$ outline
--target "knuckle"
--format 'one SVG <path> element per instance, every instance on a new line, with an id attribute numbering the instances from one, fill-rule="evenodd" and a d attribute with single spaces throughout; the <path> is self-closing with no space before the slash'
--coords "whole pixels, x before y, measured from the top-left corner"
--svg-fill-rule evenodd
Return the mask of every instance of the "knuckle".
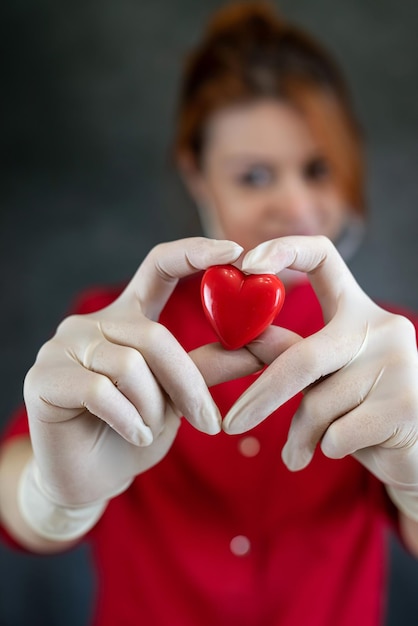
<path id="1" fill-rule="evenodd" d="M 416 333 L 414 325 L 408 318 L 403 315 L 386 311 L 383 314 L 383 319 L 380 327 L 388 336 L 397 339 L 401 336 L 404 336 L 415 341 L 416 337 Z"/>
<path id="2" fill-rule="evenodd" d="M 392 315 L 391 322 L 391 326 L 394 332 L 402 334 L 412 341 L 416 342 L 416 332 L 414 324 L 406 317 L 402 315 Z"/>
<path id="3" fill-rule="evenodd" d="M 324 235 L 316 235 L 315 237 L 318 248 L 322 253 L 326 257 L 334 256 L 337 252 L 334 244 L 328 236 Z"/>
<path id="4" fill-rule="evenodd" d="M 414 366 L 414 370 L 418 367 L 416 330 L 414 325 L 407 317 L 397 314 L 387 313 L 379 329 L 380 337 L 380 345 L 387 345 L 391 363 L 395 366 L 405 365 Z"/>
<path id="5" fill-rule="evenodd" d="M 170 331 L 162 324 L 158 322 L 151 321 L 145 325 L 146 335 L 147 341 L 149 345 L 155 345 L 162 344 L 172 338 Z"/>
<path id="6" fill-rule="evenodd" d="M 93 374 L 90 378 L 89 384 L 86 393 L 86 399 L 87 403 L 89 403 L 96 399 L 101 399 L 106 397 L 109 393 L 111 387 L 113 387 L 113 384 L 110 379 L 103 375 L 97 375 Z"/>
<path id="7" fill-rule="evenodd" d="M 126 348 L 121 359 L 120 358 L 119 367 L 120 375 L 123 377 L 130 377 L 135 374 L 143 367 L 144 363 L 144 358 L 138 351 L 133 348 Z"/>
<path id="8" fill-rule="evenodd" d="M 64 334 L 71 333 L 75 330 L 78 330 L 81 322 L 85 319 L 85 316 L 75 314 L 67 317 L 58 325 L 57 329 L 56 334 Z"/>
<path id="9" fill-rule="evenodd" d="M 344 457 L 345 453 L 342 451 L 340 438 L 337 432 L 338 429 L 332 424 L 327 430 L 323 438 L 322 438 L 320 446 L 322 451 L 325 456 L 331 459 L 339 459 Z"/>
<path id="10" fill-rule="evenodd" d="M 54 337 L 43 344 L 38 351 L 35 362 L 34 367 L 43 362 L 43 361 L 48 359 L 50 355 L 54 352 L 56 343 Z"/>
<path id="11" fill-rule="evenodd" d="M 149 252 L 147 256 L 150 257 L 155 257 L 157 258 L 163 255 L 167 252 L 167 247 L 171 244 L 168 242 L 162 242 L 153 246 Z"/>
<path id="12" fill-rule="evenodd" d="M 317 234 L 316 239 L 321 246 L 325 248 L 332 249 L 334 249 L 334 245 L 330 239 L 330 238 L 325 235 L 318 235 Z"/>
<path id="13" fill-rule="evenodd" d="M 296 344 L 295 348 L 299 353 L 299 357 L 295 363 L 295 367 L 297 370 L 294 374 L 305 379 L 309 378 L 313 382 L 322 375 L 321 366 L 323 359 L 318 351 L 318 346 L 308 339 L 303 342 L 303 345 Z"/>
<path id="14" fill-rule="evenodd" d="M 318 402 L 316 398 L 315 389 L 312 389 L 304 398 L 299 409 L 303 418 L 304 424 L 312 426 L 318 428 L 323 420 L 323 412 L 321 402 Z"/>
<path id="15" fill-rule="evenodd" d="M 35 364 L 29 369 L 24 378 L 23 385 L 23 393 L 25 400 L 32 396 L 38 385 L 39 376 L 38 375 L 38 366 Z"/>

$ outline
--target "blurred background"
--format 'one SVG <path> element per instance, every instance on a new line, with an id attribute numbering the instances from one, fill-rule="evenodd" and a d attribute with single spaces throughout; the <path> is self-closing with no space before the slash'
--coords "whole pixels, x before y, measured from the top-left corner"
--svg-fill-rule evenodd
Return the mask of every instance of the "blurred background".
<path id="1" fill-rule="evenodd" d="M 5 67 L 2 89 L 2 140 L 3 158 L 0 213 L 1 363 L 0 427 L 4 425 L 13 409 L 21 402 L 23 378 L 38 349 L 66 313 L 74 296 L 86 285 L 124 281 L 131 276 L 150 247 L 157 242 L 201 233 L 197 217 L 172 168 L 170 149 L 178 81 L 183 57 L 200 33 L 204 22 L 213 10 L 225 3 L 213 0 L 77 0 L 6 0 L 0 7 L 0 29 Z M 368 142 L 370 230 L 351 266 L 360 283 L 372 297 L 418 310 L 417 270 L 418 200 L 418 4 L 412 0 L 381 0 L 367 3 L 362 0 L 284 0 L 276 3 L 285 15 L 318 36 L 333 52 L 347 74 Z M 85 545 L 63 555 L 51 557 L 31 556 L 0 546 L 0 625 L 25 626 L 35 621 L 45 626 L 87 626 L 95 584 Z M 416 626 L 418 618 L 418 565 L 392 538 L 387 626 Z"/>

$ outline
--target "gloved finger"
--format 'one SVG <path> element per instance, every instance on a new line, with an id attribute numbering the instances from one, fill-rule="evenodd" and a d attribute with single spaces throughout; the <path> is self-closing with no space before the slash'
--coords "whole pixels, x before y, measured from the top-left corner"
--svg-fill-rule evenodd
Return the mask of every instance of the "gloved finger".
<path id="1" fill-rule="evenodd" d="M 363 344 L 367 332 L 367 328 L 358 331 L 349 336 L 345 336 L 340 330 L 339 323 L 332 321 L 329 325 L 317 333 L 295 343 L 279 356 L 242 395 L 229 411 L 223 422 L 223 427 L 226 432 L 233 434 L 245 432 L 260 423 L 276 409 L 298 393 L 324 377 L 340 369 L 355 357 Z"/>
<path id="2" fill-rule="evenodd" d="M 220 430 L 221 417 L 218 409 L 208 389 L 202 374 L 184 349 L 166 327 L 158 323 L 143 318 L 140 324 L 130 322 L 122 324 L 107 318 L 101 323 L 102 332 L 109 341 L 122 345 L 133 347 L 142 354 L 157 381 L 179 411 L 195 428 L 209 434 L 217 434 Z"/>
<path id="3" fill-rule="evenodd" d="M 416 416 L 418 404 L 418 391 L 416 383 L 416 358 L 415 337 L 409 323 L 404 319 L 385 313 L 381 328 L 375 325 L 372 332 L 370 322 L 364 343 L 368 350 L 360 350 L 357 358 L 350 361 L 348 365 L 308 391 L 293 420 L 284 452 L 285 458 L 298 469 L 309 460 L 309 453 L 321 438 L 324 451 L 330 456 L 338 458 L 386 441 L 385 446 L 409 448 L 411 433 L 416 433 Z M 354 420 L 359 415 L 363 416 L 358 425 Z"/>
<path id="4" fill-rule="evenodd" d="M 386 447 L 386 441 L 382 446 L 360 449 L 353 453 L 353 456 L 381 481 L 393 487 L 408 488 L 412 487 L 416 493 L 418 489 L 418 468 L 416 460 L 418 455 L 418 434 L 416 430 L 411 428 L 407 431 L 402 433 L 403 439 L 407 446 L 391 447 Z"/>
<path id="5" fill-rule="evenodd" d="M 250 343 L 245 346 L 246 349 L 263 363 L 266 364 L 270 364 L 281 354 L 291 346 L 302 340 L 301 336 L 294 332 L 278 326 L 269 326 L 265 331 Z"/>
<path id="6" fill-rule="evenodd" d="M 164 428 L 149 446 L 138 446 L 120 436 L 118 432 L 86 412 L 78 418 L 66 422 L 47 424 L 53 434 L 49 437 L 49 446 L 42 441 L 37 428 L 34 433 L 35 439 L 37 461 L 44 476 L 52 476 L 53 480 L 48 480 L 48 490 L 51 498 L 65 506 L 78 506 L 101 500 L 107 500 L 117 495 L 126 489 L 137 474 L 147 470 L 163 458 L 173 443 L 181 421 L 168 406 L 165 413 Z M 50 442 L 61 442 L 59 458 L 51 453 Z"/>
<path id="7" fill-rule="evenodd" d="M 224 382 L 243 377 L 258 372 L 264 367 L 264 363 L 245 348 L 238 349 L 233 351 L 224 349 L 220 343 L 212 343 L 200 347 L 189 352 L 189 355 L 202 374 L 208 387 Z"/>
<path id="8" fill-rule="evenodd" d="M 133 461 L 132 470 L 135 474 L 140 474 L 156 464 L 163 459 L 172 445 L 177 435 L 178 430 L 181 424 L 181 419 L 176 415 L 174 410 L 167 405 L 165 414 L 164 427 L 151 446 L 132 449 Z"/>
<path id="9" fill-rule="evenodd" d="M 373 446 L 380 445 L 384 448 L 393 449 L 401 448 L 405 450 L 415 443 L 417 438 L 416 415 L 418 403 L 418 391 L 416 385 L 416 369 L 405 367 L 394 367 L 387 371 L 383 363 L 381 370 L 376 373 L 375 382 L 364 402 L 346 416 L 336 421 L 326 432 L 321 443 L 321 448 L 326 455 L 332 458 L 339 458 Z"/>
<path id="10" fill-rule="evenodd" d="M 238 259 L 242 252 L 242 247 L 231 241 L 207 239 L 203 237 L 194 237 L 157 245 L 148 254 L 125 291 L 128 296 L 134 294 L 144 315 L 153 320 L 157 320 L 161 311 L 175 287 L 179 278 L 189 275 L 215 264 L 232 263 Z"/>
<path id="11" fill-rule="evenodd" d="M 167 405 L 164 418 L 164 426 L 159 435 L 154 438 L 152 445 L 144 447 L 129 444 L 114 432 L 108 433 L 101 443 L 102 448 L 101 455 L 97 456 L 98 466 L 90 468 L 92 473 L 97 473 L 100 479 L 85 486 L 85 496 L 86 501 L 109 497 L 110 492 L 113 496 L 137 475 L 147 470 L 164 458 L 174 441 L 181 423 L 180 419 L 171 408 Z M 96 492 L 102 485 L 103 493 Z M 96 491 L 93 493 L 88 491 L 90 487 Z M 106 463 L 101 462 L 102 457 L 106 459 Z"/>
<path id="12" fill-rule="evenodd" d="M 340 425 L 336 423 L 339 419 L 347 420 L 347 414 L 354 415 L 353 410 L 365 402 L 374 386 L 378 381 L 381 371 L 374 372 L 370 370 L 370 366 L 365 365 L 355 370 L 345 367 L 312 386 L 306 391 L 298 409 L 292 419 L 287 440 L 282 452 L 282 457 L 288 468 L 294 471 L 299 470 L 307 466 L 311 460 L 318 444 L 325 436 L 331 425 L 335 424 L 337 431 Z M 346 438 L 343 445 L 347 444 Z"/>
<path id="13" fill-rule="evenodd" d="M 135 407 L 146 425 L 150 427 L 154 437 L 162 430 L 166 399 L 165 395 L 149 368 L 142 354 L 133 348 L 119 345 L 108 341 L 103 338 L 89 347 L 89 349 L 84 351 L 82 365 L 88 369 L 97 373 L 107 376 L 117 388 Z"/>
<path id="14" fill-rule="evenodd" d="M 24 391 L 26 404 L 30 407 L 29 418 L 44 422 L 55 422 L 71 420 L 86 410 L 104 421 L 125 439 L 135 445 L 149 445 L 153 439 L 151 430 L 143 421 L 136 408 L 114 385 L 108 377 L 89 371 L 69 355 L 64 363 L 60 357 L 54 361 L 53 347 L 49 350 L 48 364 L 45 368 L 42 363 L 42 353 L 37 366 L 30 369 L 25 379 Z M 37 389 L 42 389 L 42 393 L 37 396 Z"/>
<path id="15" fill-rule="evenodd" d="M 355 290 L 357 298 L 361 294 L 365 297 L 345 263 L 330 240 L 323 236 L 290 236 L 268 241 L 261 244 L 247 254 L 242 261 L 242 270 L 251 273 L 278 273 L 284 269 L 288 268 L 308 273 L 309 278 L 321 304 L 326 322 L 330 320 L 336 312 L 339 299 L 343 296 L 347 296 Z"/>

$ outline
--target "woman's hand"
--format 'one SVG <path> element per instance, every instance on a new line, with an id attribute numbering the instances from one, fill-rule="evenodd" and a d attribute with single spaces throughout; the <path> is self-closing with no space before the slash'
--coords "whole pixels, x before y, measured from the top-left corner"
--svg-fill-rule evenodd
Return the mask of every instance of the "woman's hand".
<path id="1" fill-rule="evenodd" d="M 317 444 L 329 458 L 341 458 L 351 453 L 382 481 L 396 490 L 411 492 L 418 505 L 418 360 L 414 326 L 406 318 L 389 313 L 372 302 L 359 286 L 330 241 L 322 237 L 287 237 L 262 244 L 245 256 L 242 269 L 251 273 L 278 273 L 286 267 L 307 272 L 323 309 L 325 328 L 305 339 L 283 329 L 271 327 L 248 347 L 254 355 L 270 365 L 251 387 L 244 393 L 225 418 L 223 426 L 227 433 L 241 433 L 255 426 L 291 397 L 303 390 L 304 396 L 292 422 L 287 442 L 282 453 L 285 464 L 292 470 L 299 470 L 309 464 Z"/>
<path id="2" fill-rule="evenodd" d="M 180 277 L 219 263 L 233 263 L 243 250 L 232 242 L 192 238 L 157 246 L 150 252 L 125 290 L 117 300 L 105 309 L 88 315 L 71 316 L 62 322 L 53 338 L 42 347 L 35 364 L 27 375 L 24 388 L 34 454 L 43 491 L 54 503 L 64 506 L 81 506 L 108 499 L 124 490 L 137 474 L 145 471 L 163 458 L 174 441 L 182 414 L 200 431 L 212 434 L 220 431 L 221 418 L 206 385 L 249 374 L 260 368 L 260 362 L 245 349 L 233 353 L 222 350 L 219 345 L 205 346 L 188 355 L 168 330 L 156 321 Z"/>

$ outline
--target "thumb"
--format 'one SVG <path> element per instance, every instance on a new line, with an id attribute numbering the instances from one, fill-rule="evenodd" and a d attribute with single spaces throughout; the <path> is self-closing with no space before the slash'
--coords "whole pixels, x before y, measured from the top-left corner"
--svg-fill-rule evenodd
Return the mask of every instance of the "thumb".
<path id="1" fill-rule="evenodd" d="M 125 293 L 134 294 L 140 304 L 142 312 L 151 320 L 156 320 L 171 294 L 180 278 L 189 275 L 213 265 L 227 263 L 232 263 L 238 259 L 242 252 L 242 247 L 232 241 L 207 239 L 203 237 L 194 237 L 157 245 L 148 254 L 126 289 Z"/>
<path id="2" fill-rule="evenodd" d="M 198 348 L 189 352 L 189 355 L 202 374 L 207 386 L 210 387 L 228 381 L 243 377 L 259 371 L 264 367 L 264 363 L 245 348 L 238 349 L 233 351 L 224 349 L 220 343 L 211 343 Z"/>
<path id="3" fill-rule="evenodd" d="M 207 344 L 189 352 L 189 355 L 202 374 L 208 387 L 253 374 L 262 370 L 265 366 L 273 361 L 288 348 L 302 339 L 299 335 L 283 328 L 271 326 L 257 338 L 245 347 L 235 350 L 226 350 L 218 343 Z"/>

